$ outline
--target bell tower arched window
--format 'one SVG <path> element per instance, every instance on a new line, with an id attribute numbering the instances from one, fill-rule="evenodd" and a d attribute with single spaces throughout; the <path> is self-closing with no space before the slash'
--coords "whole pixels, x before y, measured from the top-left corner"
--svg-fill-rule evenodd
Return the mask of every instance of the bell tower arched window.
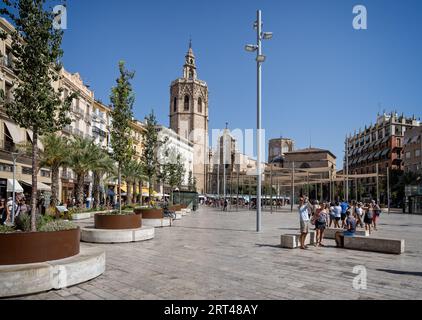
<path id="1" fill-rule="evenodd" d="M 202 113 L 202 100 L 200 97 L 198 100 L 198 112 L 201 113 Z"/>
<path id="2" fill-rule="evenodd" d="M 173 104 L 173 111 L 176 112 L 177 112 L 177 99 L 178 98 L 174 97 Z"/>
<path id="3" fill-rule="evenodd" d="M 184 99 L 184 111 L 189 111 L 189 107 L 190 101 L 189 96 L 186 95 Z"/>

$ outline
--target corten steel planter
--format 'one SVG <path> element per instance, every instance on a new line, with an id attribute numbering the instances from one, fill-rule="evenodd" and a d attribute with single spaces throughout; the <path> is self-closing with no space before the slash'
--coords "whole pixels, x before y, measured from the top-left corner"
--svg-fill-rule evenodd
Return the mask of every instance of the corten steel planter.
<path id="1" fill-rule="evenodd" d="M 136 208 L 135 211 L 136 215 L 141 215 L 142 217 L 142 219 L 161 219 L 164 217 L 164 213 L 163 209 L 159 209 L 141 208 Z"/>
<path id="2" fill-rule="evenodd" d="M 43 262 L 59 260 L 75 256 L 80 253 L 80 228 L 70 230 L 50 232 L 21 232 L 6 234 L 0 234 L 0 242 L 2 246 L 0 257 L 0 265 L 13 265 L 39 263 Z"/>
<path id="3" fill-rule="evenodd" d="M 188 207 L 188 205 L 182 204 L 181 205 L 181 209 L 187 209 Z"/>
<path id="4" fill-rule="evenodd" d="M 122 215 L 106 215 L 96 214 L 94 217 L 95 229 L 117 230 L 132 229 L 137 229 L 142 227 L 142 216 L 134 214 Z"/>
<path id="5" fill-rule="evenodd" d="M 171 211 L 178 212 L 182 210 L 182 205 L 171 205 L 173 206 L 169 206 L 169 210 Z"/>

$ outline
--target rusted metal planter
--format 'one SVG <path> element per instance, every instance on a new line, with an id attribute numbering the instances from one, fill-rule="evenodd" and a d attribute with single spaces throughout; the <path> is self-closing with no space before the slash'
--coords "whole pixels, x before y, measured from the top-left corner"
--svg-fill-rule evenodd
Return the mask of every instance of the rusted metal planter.
<path id="1" fill-rule="evenodd" d="M 163 209 L 159 209 L 141 208 L 136 208 L 135 210 L 135 214 L 137 215 L 141 215 L 142 219 L 161 219 L 164 217 L 164 213 Z"/>
<path id="2" fill-rule="evenodd" d="M 118 230 L 133 229 L 137 229 L 142 227 L 142 216 L 134 214 L 122 215 L 108 215 L 96 214 L 94 217 L 94 221 L 95 229 Z"/>
<path id="3" fill-rule="evenodd" d="M 182 205 L 171 205 L 173 206 L 169 206 L 169 210 L 174 212 L 178 212 L 182 210 Z"/>
<path id="4" fill-rule="evenodd" d="M 0 265 L 10 265 L 29 264 L 36 263 L 59 260 L 75 256 L 80 253 L 80 228 L 70 230 L 50 232 L 21 232 L 6 234 L 0 234 L 0 243 L 2 243 L 2 248 L 0 256 Z"/>

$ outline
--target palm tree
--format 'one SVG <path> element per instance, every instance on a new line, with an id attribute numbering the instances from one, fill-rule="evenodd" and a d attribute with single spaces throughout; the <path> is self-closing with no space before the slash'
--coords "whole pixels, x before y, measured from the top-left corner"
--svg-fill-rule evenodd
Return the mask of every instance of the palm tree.
<path id="1" fill-rule="evenodd" d="M 94 200 L 93 204 L 94 208 L 98 208 L 100 203 L 100 189 L 101 181 L 105 174 L 110 173 L 114 173 L 115 169 L 115 163 L 113 159 L 102 149 L 100 147 L 96 146 L 93 152 L 95 156 L 95 161 L 91 164 L 91 168 L 90 168 L 93 173 L 93 196 Z"/>
<path id="2" fill-rule="evenodd" d="M 65 166 L 69 164 L 69 141 L 64 137 L 58 135 L 54 133 L 46 135 L 41 139 L 44 146 L 44 151 L 40 155 L 40 167 L 47 167 L 51 169 L 51 190 L 52 194 L 51 199 L 53 206 L 58 205 L 59 199 L 58 195 L 59 181 L 59 168 Z"/>
<path id="3" fill-rule="evenodd" d="M 122 167 L 121 175 L 125 180 L 127 188 L 127 204 L 131 204 L 132 202 L 132 190 L 133 184 L 136 178 L 139 164 L 134 160 L 130 160 L 130 161 L 124 163 Z"/>
<path id="4" fill-rule="evenodd" d="M 93 140 L 76 136 L 70 144 L 70 160 L 69 162 L 71 167 L 77 176 L 76 191 L 76 199 L 77 205 L 81 208 L 83 208 L 84 196 L 84 187 L 85 177 L 94 166 L 95 168 L 95 164 L 98 160 L 98 153 L 95 151 L 97 147 L 93 141 Z"/>

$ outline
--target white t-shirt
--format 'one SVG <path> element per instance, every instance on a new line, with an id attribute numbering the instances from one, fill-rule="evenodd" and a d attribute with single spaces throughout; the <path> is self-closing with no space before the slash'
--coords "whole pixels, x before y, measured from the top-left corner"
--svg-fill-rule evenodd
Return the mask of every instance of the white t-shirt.
<path id="1" fill-rule="evenodd" d="M 341 206 L 335 206 L 333 209 L 335 219 L 336 218 L 341 218 L 342 209 Z"/>
<path id="2" fill-rule="evenodd" d="M 363 216 L 363 209 L 358 207 L 356 208 L 356 212 L 360 218 L 361 217 Z"/>
<path id="3" fill-rule="evenodd" d="M 309 209 L 308 205 L 304 205 L 300 207 L 299 208 L 299 212 L 300 220 L 305 222 L 309 221 Z"/>

